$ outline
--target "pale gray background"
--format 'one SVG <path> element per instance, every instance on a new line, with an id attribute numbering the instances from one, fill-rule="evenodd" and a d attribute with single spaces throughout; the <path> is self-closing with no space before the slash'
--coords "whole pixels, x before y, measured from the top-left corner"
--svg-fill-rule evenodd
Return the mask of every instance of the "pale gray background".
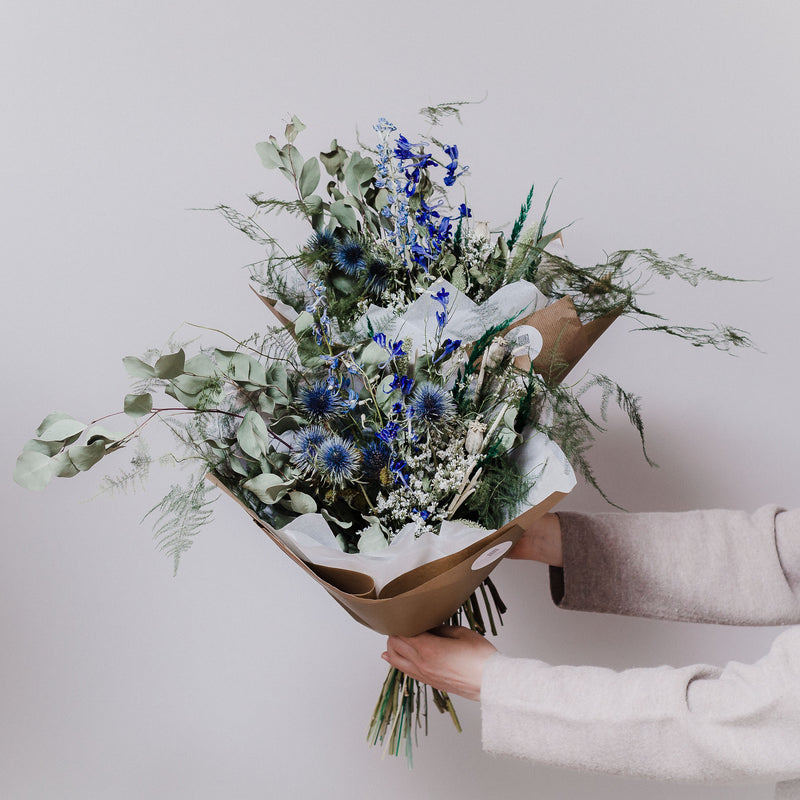
<path id="1" fill-rule="evenodd" d="M 465 126 L 449 131 L 474 173 L 467 185 L 477 218 L 508 223 L 534 179 L 539 203 L 558 178 L 552 223 L 577 222 L 568 233 L 569 252 L 582 261 L 621 247 L 651 246 L 664 253 L 689 252 L 703 265 L 768 282 L 694 290 L 671 284 L 654 285 L 653 305 L 683 322 L 728 321 L 750 330 L 763 351 L 734 358 L 615 326 L 592 351 L 585 368 L 606 372 L 643 397 L 651 451 L 661 469 L 645 468 L 633 433 L 617 416 L 592 458 L 607 492 L 631 510 L 798 505 L 797 360 L 798 67 L 800 7 L 796 2 L 339 2 L 6 2 L 0 15 L 0 73 L 3 84 L 2 234 L 3 524 L 0 559 L 0 798 L 143 798 L 252 800 L 271 797 L 502 798 L 769 798 L 771 787 L 689 787 L 574 773 L 482 754 L 478 706 L 461 701 L 462 736 L 436 715 L 413 770 L 364 746 L 365 727 L 384 672 L 381 637 L 355 624 L 225 501 L 174 577 L 139 520 L 172 476 L 159 476 L 147 492 L 96 501 L 97 475 L 56 482 L 42 495 L 11 484 L 12 461 L 45 413 L 58 408 L 88 419 L 117 409 L 128 384 L 119 358 L 162 344 L 184 319 L 246 334 L 266 321 L 240 266 L 258 257 L 253 246 L 215 216 L 186 210 L 224 202 L 243 207 L 245 192 L 284 192 L 280 176 L 263 171 L 252 146 L 295 112 L 310 127 L 298 143 L 309 153 L 389 115 L 410 133 L 423 128 L 415 110 L 433 101 L 488 98 L 464 113 Z M 497 645 L 510 654 L 618 667 L 757 659 L 776 632 L 619 619 L 559 611 L 551 606 L 544 567 L 508 562 L 495 573 L 511 611 Z M 563 507 L 603 510 L 597 495 L 581 486 Z"/>

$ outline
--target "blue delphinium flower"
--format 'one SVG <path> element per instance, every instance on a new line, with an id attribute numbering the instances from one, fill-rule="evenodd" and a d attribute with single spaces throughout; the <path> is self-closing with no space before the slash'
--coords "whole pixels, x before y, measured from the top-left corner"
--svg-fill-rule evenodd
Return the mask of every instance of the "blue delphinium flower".
<path id="1" fill-rule="evenodd" d="M 448 338 L 442 342 L 442 353 L 434 360 L 434 364 L 453 353 L 461 344 L 463 340 L 452 340 Z"/>
<path id="2" fill-rule="evenodd" d="M 378 365 L 379 369 L 383 369 L 387 366 L 389 362 L 396 358 L 401 358 L 408 354 L 403 349 L 403 340 L 387 340 L 385 334 L 379 333 L 373 336 L 373 340 L 387 351 L 388 357 L 385 361 Z"/>
<path id="3" fill-rule="evenodd" d="M 361 454 L 352 442 L 347 441 L 337 435 L 332 435 L 324 441 L 318 448 L 315 466 L 323 479 L 334 486 L 339 487 L 352 480 L 356 477 L 361 463 Z"/>
<path id="4" fill-rule="evenodd" d="M 406 461 L 398 458 L 392 458 L 389 463 L 389 469 L 394 476 L 396 482 L 401 482 L 403 485 L 408 486 L 408 474 L 402 470 L 407 466 Z"/>
<path id="5" fill-rule="evenodd" d="M 455 415 L 455 407 L 449 392 L 430 382 L 425 382 L 417 386 L 411 398 L 411 406 L 414 411 L 414 418 L 428 425 L 432 425 L 448 421 Z"/>
<path id="6" fill-rule="evenodd" d="M 439 291 L 435 294 L 431 295 L 434 299 L 442 305 L 443 310 L 445 310 L 449 302 L 449 298 L 450 294 L 445 287 L 441 287 Z"/>
<path id="7" fill-rule="evenodd" d="M 390 421 L 385 425 L 383 429 L 375 434 L 378 439 L 387 444 L 391 443 L 397 436 L 400 430 L 400 425 L 396 422 Z"/>
<path id="8" fill-rule="evenodd" d="M 466 203 L 461 203 L 458 209 L 460 216 L 464 218 L 468 218 L 472 217 L 472 213 L 471 208 L 467 207 Z"/>
<path id="9" fill-rule="evenodd" d="M 402 395 L 405 396 L 409 394 L 414 384 L 414 380 L 407 376 L 401 376 L 394 373 L 392 381 L 387 389 L 383 389 L 385 393 L 389 394 L 396 389 L 400 389 Z"/>
<path id="10" fill-rule="evenodd" d="M 295 466 L 304 471 L 308 470 L 312 468 L 317 454 L 318 448 L 327 437 L 328 433 L 321 427 L 317 425 L 312 425 L 303 429 L 296 435 L 290 460 Z"/>
<path id="11" fill-rule="evenodd" d="M 315 423 L 329 420 L 341 414 L 345 407 L 337 390 L 332 388 L 325 382 L 317 382 L 310 387 L 300 389 L 298 393 L 298 400 L 306 416 Z"/>
<path id="12" fill-rule="evenodd" d="M 337 244 L 334 250 L 333 259 L 335 263 L 342 271 L 351 276 L 355 276 L 361 272 L 366 268 L 366 262 L 364 249 L 360 243 L 351 237 L 347 237 L 343 242 Z"/>

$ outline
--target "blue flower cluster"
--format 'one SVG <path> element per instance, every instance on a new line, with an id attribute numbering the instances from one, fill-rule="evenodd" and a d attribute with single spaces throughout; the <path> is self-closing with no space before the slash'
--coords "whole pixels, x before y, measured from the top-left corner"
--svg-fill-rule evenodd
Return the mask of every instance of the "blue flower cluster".
<path id="1" fill-rule="evenodd" d="M 392 147 L 389 136 L 397 131 L 396 126 L 381 117 L 374 128 L 381 136 L 382 141 L 377 145 L 378 156 L 376 186 L 389 192 L 389 202 L 381 211 L 382 216 L 394 222 L 393 230 L 387 236 L 395 245 L 401 258 L 408 255 L 409 260 L 427 273 L 431 264 L 441 255 L 444 245 L 452 241 L 454 217 L 442 215 L 438 210 L 444 203 L 430 205 L 426 200 L 430 185 L 424 178 L 428 169 L 444 166 L 445 172 L 443 183 L 450 188 L 469 168 L 459 165 L 458 145 L 443 145 L 443 150 L 450 162 L 442 165 L 429 153 L 424 152 L 428 142 L 411 142 L 402 134 L 398 134 Z M 463 202 L 458 209 L 458 218 L 469 218 L 472 212 Z"/>

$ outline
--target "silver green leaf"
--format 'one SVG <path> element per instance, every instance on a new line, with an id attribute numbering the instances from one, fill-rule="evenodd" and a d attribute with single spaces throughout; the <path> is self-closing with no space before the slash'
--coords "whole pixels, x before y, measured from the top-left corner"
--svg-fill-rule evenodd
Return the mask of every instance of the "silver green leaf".
<path id="1" fill-rule="evenodd" d="M 291 491 L 288 496 L 289 506 L 291 510 L 299 514 L 315 513 L 317 509 L 317 504 L 313 497 L 301 491 Z"/>
<path id="2" fill-rule="evenodd" d="M 129 375 L 134 378 L 154 378 L 156 375 L 154 368 L 137 357 L 129 356 L 122 359 L 124 365 Z"/>
<path id="3" fill-rule="evenodd" d="M 185 364 L 185 354 L 182 348 L 175 353 L 162 356 L 157 360 L 154 366 L 155 375 L 159 378 L 164 379 L 172 379 L 183 373 Z"/>
<path id="4" fill-rule="evenodd" d="M 272 169 L 280 167 L 282 163 L 277 145 L 274 137 L 270 137 L 269 141 L 261 142 L 257 143 L 255 147 L 264 167 L 268 169 Z"/>
<path id="5" fill-rule="evenodd" d="M 257 459 L 266 454 L 269 443 L 269 433 L 266 424 L 259 414 L 251 410 L 246 413 L 243 420 L 236 433 L 237 440 L 243 452 L 250 457 Z"/>
<path id="6" fill-rule="evenodd" d="M 285 481 L 278 475 L 267 473 L 263 473 L 243 483 L 243 487 L 254 494 L 260 500 L 266 504 L 271 505 L 277 502 L 286 495 L 293 482 L 289 481 Z"/>
<path id="7" fill-rule="evenodd" d="M 287 125 L 285 129 L 285 135 L 288 142 L 292 143 L 296 138 L 306 127 L 297 117 L 296 115 L 293 115 L 291 120 Z"/>
<path id="8" fill-rule="evenodd" d="M 343 200 L 335 200 L 330 206 L 329 210 L 332 217 L 336 219 L 339 224 L 351 231 L 356 232 L 358 227 L 356 214 L 352 207 Z"/>
<path id="9" fill-rule="evenodd" d="M 34 449 L 25 449 L 18 458 L 13 474 L 14 481 L 24 488 L 39 491 L 45 488 L 54 475 L 51 457 Z"/>
<path id="10" fill-rule="evenodd" d="M 78 435 L 86 429 L 87 425 L 62 412 L 56 412 L 49 414 L 37 429 L 37 438 L 43 441 L 50 442 L 64 442 L 69 439 Z"/>
<path id="11" fill-rule="evenodd" d="M 306 198 L 313 193 L 319 184 L 320 176 L 320 169 L 318 160 L 314 157 L 310 157 L 304 164 L 300 173 L 298 186 L 302 197 Z"/>
<path id="12" fill-rule="evenodd" d="M 153 403 L 152 395 L 148 393 L 142 394 L 129 394 L 124 397 L 124 411 L 127 415 L 135 418 L 147 415 L 152 411 Z"/>

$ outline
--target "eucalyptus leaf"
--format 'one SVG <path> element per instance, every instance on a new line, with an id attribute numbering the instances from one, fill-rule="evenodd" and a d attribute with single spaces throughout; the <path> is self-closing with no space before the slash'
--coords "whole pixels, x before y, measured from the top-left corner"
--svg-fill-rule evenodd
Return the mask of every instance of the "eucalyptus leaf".
<path id="1" fill-rule="evenodd" d="M 76 421 L 74 417 L 64 412 L 57 412 L 59 411 L 48 414 L 38 427 L 36 431 L 37 436 L 41 436 L 44 431 L 51 427 L 56 423 L 65 420 Z"/>
<path id="2" fill-rule="evenodd" d="M 269 141 L 257 143 L 255 147 L 264 167 L 268 169 L 272 169 L 280 167 L 282 163 L 275 138 L 271 136 Z"/>
<path id="3" fill-rule="evenodd" d="M 333 286 L 340 292 L 345 295 L 348 295 L 354 292 L 356 288 L 357 282 L 348 276 L 343 274 L 336 274 L 330 279 Z"/>
<path id="4" fill-rule="evenodd" d="M 387 353 L 385 349 L 372 340 L 363 350 L 359 360 L 362 366 L 375 366 L 387 360 Z"/>
<path id="5" fill-rule="evenodd" d="M 359 184 L 362 190 L 369 186 L 375 174 L 375 167 L 374 163 L 370 157 L 364 157 L 353 166 L 353 170 L 355 177 Z"/>
<path id="6" fill-rule="evenodd" d="M 320 168 L 319 163 L 315 157 L 310 157 L 304 164 L 301 171 L 298 184 L 301 196 L 306 198 L 313 193 L 319 184 L 320 176 Z"/>
<path id="7" fill-rule="evenodd" d="M 186 360 L 184 366 L 184 372 L 195 376 L 208 377 L 216 377 L 220 374 L 216 365 L 209 356 L 204 353 L 200 353 Z"/>
<path id="8" fill-rule="evenodd" d="M 291 510 L 299 514 L 315 513 L 317 509 L 317 504 L 313 497 L 303 492 L 295 490 L 290 492 L 288 496 L 289 506 Z"/>
<path id="9" fill-rule="evenodd" d="M 294 324 L 294 328 L 296 336 L 300 336 L 313 327 L 315 323 L 314 316 L 310 313 L 306 311 L 302 311 L 298 316 Z"/>
<path id="10" fill-rule="evenodd" d="M 23 452 L 29 450 L 41 453 L 49 457 L 53 456 L 61 449 L 63 445 L 61 441 L 50 442 L 34 439 L 27 441 L 23 448 Z"/>
<path id="11" fill-rule="evenodd" d="M 251 356 L 240 352 L 235 352 L 230 358 L 227 371 L 230 377 L 238 383 L 249 389 L 262 388 L 267 385 L 266 371 L 262 363 Z"/>
<path id="12" fill-rule="evenodd" d="M 272 505 L 280 500 L 288 491 L 293 482 L 284 481 L 280 476 L 269 473 L 262 473 L 258 475 L 242 484 L 243 488 L 253 493 L 259 500 L 268 505 Z"/>
<path id="13" fill-rule="evenodd" d="M 388 548 L 388 542 L 379 522 L 375 522 L 367 528 L 361 531 L 357 545 L 359 553 L 369 554 L 378 553 Z"/>
<path id="14" fill-rule="evenodd" d="M 156 377 L 156 373 L 153 367 L 135 356 L 129 356 L 122 359 L 124 365 L 129 375 L 134 378 L 152 378 Z"/>
<path id="15" fill-rule="evenodd" d="M 283 166 L 283 170 L 293 181 L 298 179 L 303 167 L 304 160 L 299 150 L 293 144 L 288 144 L 281 148 L 280 154 Z"/>
<path id="16" fill-rule="evenodd" d="M 65 450 L 63 454 L 67 454 L 73 465 L 80 471 L 85 471 L 89 469 L 102 459 L 105 454 L 105 444 L 101 441 L 97 441 L 90 445 L 74 445 Z"/>
<path id="17" fill-rule="evenodd" d="M 320 153 L 320 160 L 330 176 L 336 176 L 347 158 L 347 151 L 339 145 L 335 138 L 331 143 L 330 151 Z"/>
<path id="18" fill-rule="evenodd" d="M 54 475 L 51 457 L 34 449 L 25 449 L 18 458 L 13 473 L 13 480 L 24 488 L 38 491 L 44 489 Z"/>
<path id="19" fill-rule="evenodd" d="M 390 203 L 390 195 L 387 189 L 381 188 L 375 195 L 371 204 L 374 209 L 379 212 Z"/>
<path id="20" fill-rule="evenodd" d="M 79 472 L 78 467 L 74 464 L 69 456 L 68 452 L 65 450 L 55 456 L 51 461 L 51 467 L 53 475 L 57 477 L 67 478 L 76 476 Z"/>
<path id="21" fill-rule="evenodd" d="M 270 428 L 273 432 L 279 435 L 289 431 L 295 431 L 300 429 L 303 425 L 307 424 L 307 420 L 300 416 L 287 414 L 271 423 Z"/>
<path id="22" fill-rule="evenodd" d="M 236 432 L 236 437 L 240 447 L 245 454 L 257 459 L 261 456 L 266 454 L 269 443 L 269 433 L 266 424 L 259 414 L 251 410 L 246 413 L 242 422 Z"/>
<path id="23" fill-rule="evenodd" d="M 356 214 L 352 207 L 346 204 L 344 200 L 335 200 L 330 206 L 329 211 L 332 217 L 336 219 L 339 224 L 353 232 L 357 231 L 358 227 Z"/>
<path id="24" fill-rule="evenodd" d="M 213 408 L 223 395 L 223 388 L 215 379 L 184 374 L 182 374 L 171 380 L 169 385 L 165 388 L 165 392 L 176 399 L 189 409 L 202 410 Z"/>
<path id="25" fill-rule="evenodd" d="M 124 411 L 127 415 L 135 418 L 147 415 L 152 411 L 153 403 L 153 399 L 150 393 L 142 394 L 129 394 L 124 397 Z"/>
<path id="26" fill-rule="evenodd" d="M 324 519 L 329 522 L 335 524 L 344 529 L 352 528 L 352 522 L 348 521 L 343 521 L 339 519 L 334 516 L 324 508 L 320 508 L 320 512 Z"/>
<path id="27" fill-rule="evenodd" d="M 276 389 L 286 399 L 289 393 L 288 384 L 288 376 L 287 371 L 284 365 L 280 363 L 276 363 L 271 365 L 267 373 L 267 380 L 269 384 L 270 393 L 274 398 L 273 389 Z"/>
<path id="28" fill-rule="evenodd" d="M 64 442 L 69 439 L 82 433 L 87 427 L 87 425 L 65 414 L 60 414 L 57 419 L 55 414 L 50 414 L 37 429 L 37 438 L 44 441 L 51 442 Z"/>
<path id="29" fill-rule="evenodd" d="M 96 441 L 102 440 L 105 444 L 110 444 L 121 441 L 127 435 L 113 432 L 102 426 L 94 425 L 86 431 L 87 440 L 87 444 L 92 444 Z"/>
<path id="30" fill-rule="evenodd" d="M 291 121 L 286 125 L 285 134 L 288 142 L 294 142 L 298 134 L 305 130 L 306 126 L 298 119 L 296 115 L 293 115 Z"/>
<path id="31" fill-rule="evenodd" d="M 265 392 L 263 392 L 258 395 L 258 401 L 257 399 L 259 410 L 263 413 L 269 415 L 273 415 L 275 408 L 275 400 L 270 395 Z"/>
<path id="32" fill-rule="evenodd" d="M 312 215 L 320 215 L 326 208 L 324 201 L 318 194 L 309 194 L 311 195 L 305 198 L 305 203 L 308 213 Z"/>
<path id="33" fill-rule="evenodd" d="M 161 356 L 156 362 L 154 366 L 155 375 L 159 378 L 164 379 L 172 379 L 183 373 L 185 362 L 185 354 L 182 348 L 175 353 Z"/>

